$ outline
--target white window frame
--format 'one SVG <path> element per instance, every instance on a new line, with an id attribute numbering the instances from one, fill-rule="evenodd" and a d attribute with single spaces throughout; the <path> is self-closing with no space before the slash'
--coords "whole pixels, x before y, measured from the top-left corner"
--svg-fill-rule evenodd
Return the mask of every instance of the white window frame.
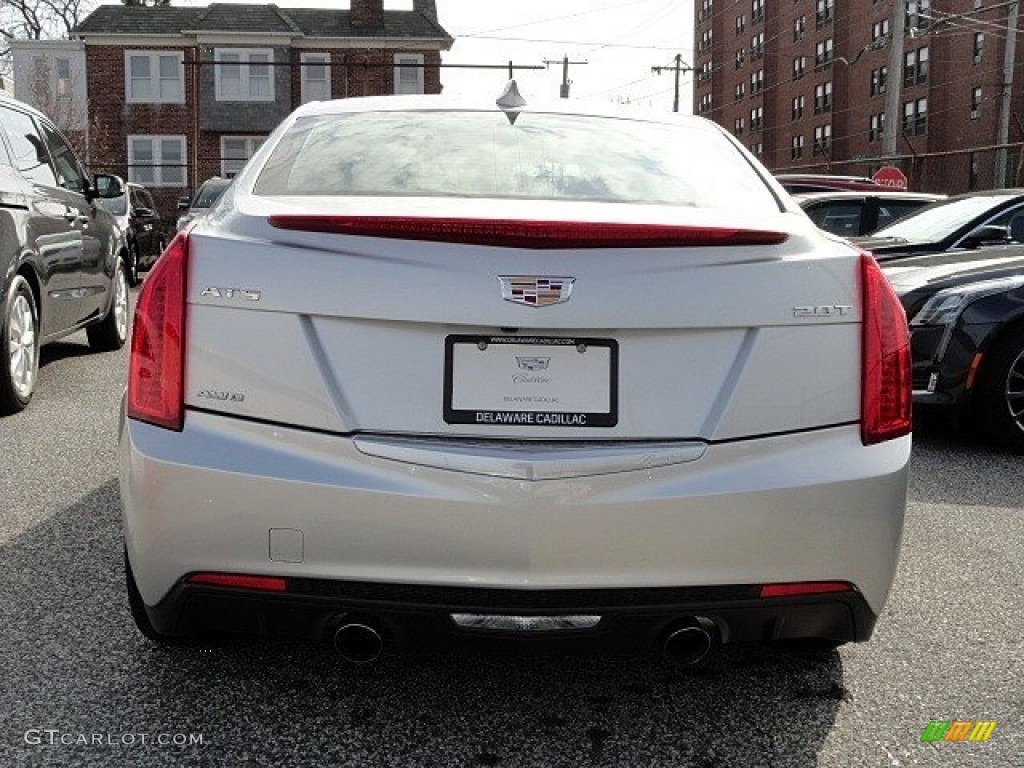
<path id="1" fill-rule="evenodd" d="M 396 53 L 394 56 L 393 90 L 395 94 L 404 94 L 408 93 L 421 94 L 425 93 L 424 62 L 424 54 L 400 53 Z M 418 90 L 412 92 L 404 91 L 399 89 L 402 70 L 407 68 L 400 65 L 400 60 L 415 60 L 418 66 L 414 69 L 417 74 L 417 86 Z"/>
<path id="2" fill-rule="evenodd" d="M 321 52 L 301 53 L 300 99 L 302 104 L 314 101 L 331 99 L 331 58 L 329 53 Z M 311 70 L 308 65 L 323 65 L 325 76 L 325 81 L 310 80 L 308 74 Z M 319 83 L 324 82 L 327 93 L 323 95 L 310 93 L 310 83 Z"/>
<path id="3" fill-rule="evenodd" d="M 222 178 L 233 178 L 242 168 L 232 169 L 228 167 L 228 162 L 226 144 L 229 141 L 244 141 L 246 146 L 246 154 L 243 162 L 243 166 L 261 146 L 264 141 L 268 138 L 267 135 L 222 135 L 220 139 L 221 173 Z M 231 158 L 231 162 L 236 162 L 241 158 Z"/>
<path id="4" fill-rule="evenodd" d="M 258 102 L 263 103 L 275 101 L 275 61 L 273 48 L 235 48 L 216 48 L 214 52 L 215 70 L 215 100 L 219 102 Z M 255 55 L 267 55 L 266 65 L 269 72 L 269 95 L 264 97 L 252 97 L 250 66 L 250 58 Z M 240 96 L 236 97 L 228 97 L 223 93 L 222 80 L 222 67 L 221 63 L 224 54 L 238 55 Z"/>
<path id="5" fill-rule="evenodd" d="M 187 136 L 180 135 L 128 134 L 127 138 L 128 176 L 129 181 L 144 184 L 149 187 L 163 187 L 188 188 L 188 173 Z M 164 179 L 163 167 L 162 142 L 171 140 L 179 142 L 180 149 L 181 165 L 174 166 L 181 169 L 181 180 L 168 180 Z M 152 159 L 153 179 L 141 178 L 135 164 L 136 160 L 135 143 L 141 140 L 149 140 L 152 153 Z"/>
<path id="6" fill-rule="evenodd" d="M 170 103 L 183 104 L 185 100 L 185 85 L 183 60 L 184 55 L 181 50 L 125 50 L 124 55 L 125 99 L 126 103 Z M 160 97 L 160 81 L 159 62 L 161 57 L 174 57 L 177 61 L 178 83 L 178 98 L 172 98 L 164 99 Z M 150 70 L 149 79 L 151 96 L 147 98 L 133 96 L 132 86 L 131 59 L 148 57 Z"/>

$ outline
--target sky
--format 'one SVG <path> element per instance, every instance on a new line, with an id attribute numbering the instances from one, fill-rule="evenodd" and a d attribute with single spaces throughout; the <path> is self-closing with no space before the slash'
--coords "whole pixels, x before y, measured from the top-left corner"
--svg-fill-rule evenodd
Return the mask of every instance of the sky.
<path id="1" fill-rule="evenodd" d="M 525 98 L 557 99 L 562 78 L 562 58 L 589 63 L 569 65 L 570 97 L 601 102 L 628 102 L 660 111 L 672 111 L 675 75 L 670 71 L 654 74 L 652 66 L 671 67 L 679 53 L 685 66 L 693 63 L 693 0 L 492 0 L 436 0 L 440 22 L 456 41 L 451 50 L 442 55 L 444 64 L 507 64 L 509 60 L 522 65 L 543 66 L 545 60 L 556 60 L 546 71 L 521 70 L 515 77 Z M 477 70 L 446 68 L 441 71 L 445 94 L 472 95 L 499 93 L 507 81 L 507 70 Z M 345 0 L 275 0 L 280 7 L 347 7 Z M 692 112 L 692 73 L 681 74 L 680 112 Z M 384 0 L 385 9 L 411 9 L 411 0 Z M 174 5 L 207 5 L 206 0 L 173 0 Z"/>

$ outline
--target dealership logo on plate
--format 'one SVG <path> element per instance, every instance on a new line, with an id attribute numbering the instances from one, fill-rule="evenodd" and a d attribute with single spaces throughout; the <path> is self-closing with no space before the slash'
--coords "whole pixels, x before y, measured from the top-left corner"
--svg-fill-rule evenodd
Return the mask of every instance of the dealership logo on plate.
<path id="1" fill-rule="evenodd" d="M 503 300 L 530 306 L 537 307 L 547 306 L 568 301 L 575 281 L 575 277 L 523 276 L 499 276 Z"/>
<path id="2" fill-rule="evenodd" d="M 517 365 L 521 370 L 534 371 L 540 371 L 548 369 L 550 362 L 550 357 L 526 357 L 516 356 Z"/>

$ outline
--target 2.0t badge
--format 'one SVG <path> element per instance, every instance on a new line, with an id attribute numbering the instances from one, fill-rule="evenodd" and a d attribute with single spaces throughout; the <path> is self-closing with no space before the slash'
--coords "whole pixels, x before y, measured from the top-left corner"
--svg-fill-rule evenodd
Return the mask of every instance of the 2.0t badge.
<path id="1" fill-rule="evenodd" d="M 533 307 L 547 306 L 568 301 L 575 281 L 575 277 L 533 276 L 498 276 L 503 299 L 511 302 Z"/>

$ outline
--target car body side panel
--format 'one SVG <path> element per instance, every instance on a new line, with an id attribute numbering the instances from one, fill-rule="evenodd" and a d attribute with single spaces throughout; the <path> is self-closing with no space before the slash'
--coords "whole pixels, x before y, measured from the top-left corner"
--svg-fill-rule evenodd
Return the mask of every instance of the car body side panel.
<path id="1" fill-rule="evenodd" d="M 127 419 L 123 424 L 120 457 L 127 542 L 132 562 L 146 564 L 135 572 L 144 601 L 153 606 L 186 573 L 202 570 L 400 583 L 527 588 L 616 587 L 767 583 L 775 581 L 847 580 L 857 586 L 877 614 L 885 601 L 895 570 L 903 519 L 910 437 L 864 448 L 857 426 L 711 446 L 702 459 L 671 466 L 621 473 L 538 481 L 499 478 L 422 466 L 361 454 L 351 439 L 200 413 L 190 413 L 183 432 L 169 439 L 167 431 Z M 269 529 L 300 530 L 304 544 L 302 563 L 286 563 L 269 559 Z"/>

